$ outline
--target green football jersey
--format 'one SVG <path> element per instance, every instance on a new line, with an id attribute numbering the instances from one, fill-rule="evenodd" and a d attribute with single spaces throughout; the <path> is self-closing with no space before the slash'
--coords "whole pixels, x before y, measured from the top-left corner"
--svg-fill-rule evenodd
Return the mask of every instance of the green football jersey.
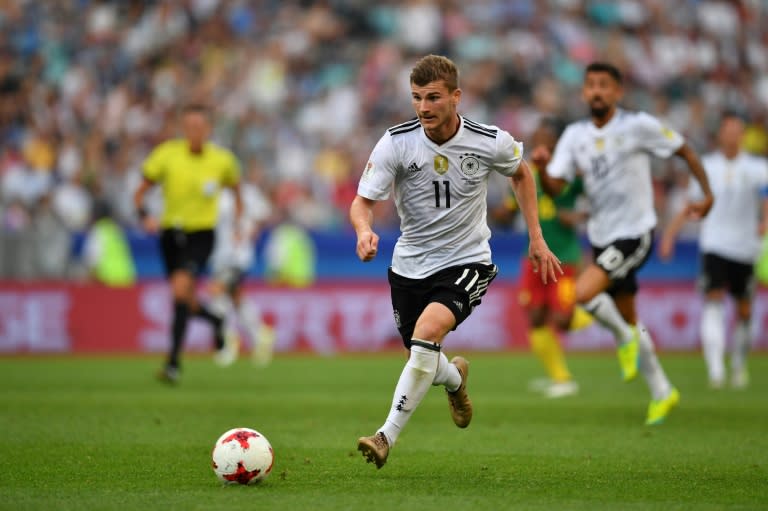
<path id="1" fill-rule="evenodd" d="M 552 198 L 543 192 L 538 173 L 533 167 L 532 169 L 536 183 L 539 220 L 544 238 L 552 252 L 565 264 L 575 264 L 580 262 L 582 258 L 582 253 L 577 230 L 562 223 L 558 218 L 557 214 L 559 209 L 573 210 L 575 206 L 577 198 L 583 191 L 583 184 L 580 177 L 568 184 L 558 197 Z M 513 209 L 517 208 L 517 204 L 512 193 L 511 204 Z"/>

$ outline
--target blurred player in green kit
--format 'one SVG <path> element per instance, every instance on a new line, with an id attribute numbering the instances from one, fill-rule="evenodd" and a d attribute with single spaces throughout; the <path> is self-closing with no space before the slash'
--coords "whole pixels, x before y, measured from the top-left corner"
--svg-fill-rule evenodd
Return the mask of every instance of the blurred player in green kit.
<path id="1" fill-rule="evenodd" d="M 578 387 L 567 366 L 559 338 L 562 333 L 572 329 L 582 328 L 592 322 L 591 316 L 582 309 L 575 306 L 575 278 L 581 265 L 582 253 L 576 226 L 586 219 L 586 213 L 575 209 L 577 199 L 583 189 L 581 180 L 577 179 L 554 199 L 542 192 L 536 168 L 538 164 L 548 161 L 563 127 L 556 119 L 543 119 L 533 134 L 530 142 L 534 149 L 531 156 L 532 170 L 536 179 L 539 217 L 544 237 L 553 252 L 562 263 L 563 275 L 556 281 L 544 285 L 527 257 L 522 258 L 518 302 L 526 310 L 530 324 L 529 338 L 532 350 L 544 365 L 548 378 L 531 382 L 531 388 L 551 398 L 558 398 L 578 393 Z M 512 212 L 518 207 L 511 193 L 505 206 Z"/>

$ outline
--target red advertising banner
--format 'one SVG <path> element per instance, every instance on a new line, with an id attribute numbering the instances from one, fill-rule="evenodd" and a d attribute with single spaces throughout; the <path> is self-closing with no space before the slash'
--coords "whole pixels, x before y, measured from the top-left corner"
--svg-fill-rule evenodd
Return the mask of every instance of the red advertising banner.
<path id="1" fill-rule="evenodd" d="M 162 281 L 143 283 L 129 289 L 111 289 L 97 285 L 0 283 L 0 353 L 59 353 L 159 352 L 167 349 L 171 307 L 168 285 Z M 344 282 L 320 284 L 307 289 L 290 289 L 248 285 L 247 295 L 260 309 L 268 322 L 276 327 L 278 351 L 300 351 L 327 354 L 346 352 L 373 352 L 399 348 L 401 340 L 394 325 L 388 287 L 383 283 Z M 497 281 L 470 318 L 446 340 L 452 350 L 494 351 L 527 348 L 527 326 L 523 312 L 518 305 L 515 285 Z M 645 284 L 638 298 L 639 315 L 651 331 L 660 350 L 692 350 L 698 348 L 701 299 L 690 285 Z M 613 346 L 610 335 L 598 326 L 568 335 L 565 345 L 572 350 L 606 349 Z M 763 291 L 756 297 L 753 327 L 756 348 L 768 348 L 768 292 Z M 188 330 L 187 350 L 206 351 L 211 348 L 211 332 L 205 323 L 194 319 Z"/>

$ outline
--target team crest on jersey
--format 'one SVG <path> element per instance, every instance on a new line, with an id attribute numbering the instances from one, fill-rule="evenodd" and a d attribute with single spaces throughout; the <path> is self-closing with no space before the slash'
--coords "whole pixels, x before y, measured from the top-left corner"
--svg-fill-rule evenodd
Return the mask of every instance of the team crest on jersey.
<path id="1" fill-rule="evenodd" d="M 605 139 L 601 137 L 595 139 L 595 147 L 598 151 L 602 151 L 605 147 Z"/>
<path id="2" fill-rule="evenodd" d="M 449 165 L 448 158 L 442 155 L 437 154 L 434 158 L 434 170 L 440 175 L 445 174 L 449 169 Z"/>
<path id="3" fill-rule="evenodd" d="M 463 174 L 467 176 L 473 176 L 479 172 L 480 168 L 480 164 L 479 155 L 472 153 L 465 153 L 460 156 L 461 164 L 460 168 Z"/>

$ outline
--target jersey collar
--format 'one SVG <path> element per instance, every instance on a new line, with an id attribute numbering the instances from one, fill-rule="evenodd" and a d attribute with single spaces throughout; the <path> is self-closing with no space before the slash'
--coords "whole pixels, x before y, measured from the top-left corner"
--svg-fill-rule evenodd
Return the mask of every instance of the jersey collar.
<path id="1" fill-rule="evenodd" d="M 722 160 L 725 162 L 731 163 L 735 163 L 739 161 L 743 158 L 745 154 L 743 150 L 740 150 L 734 158 L 730 159 L 725 155 L 723 151 L 718 149 L 717 152 Z"/>
<path id="2" fill-rule="evenodd" d="M 618 119 L 624 115 L 624 110 L 620 108 L 616 108 L 615 113 L 607 123 L 601 127 L 596 126 L 592 120 L 589 121 L 589 125 L 592 130 L 597 133 L 602 133 L 607 131 L 611 129 L 618 121 Z"/>
<path id="3" fill-rule="evenodd" d="M 436 149 L 441 148 L 445 148 L 449 146 L 462 137 L 464 130 L 464 119 L 462 115 L 457 114 L 460 122 L 459 127 L 456 133 L 449 139 L 442 144 L 438 144 L 428 137 L 423 127 L 422 126 L 421 132 L 421 136 L 424 141 L 431 147 Z"/>

